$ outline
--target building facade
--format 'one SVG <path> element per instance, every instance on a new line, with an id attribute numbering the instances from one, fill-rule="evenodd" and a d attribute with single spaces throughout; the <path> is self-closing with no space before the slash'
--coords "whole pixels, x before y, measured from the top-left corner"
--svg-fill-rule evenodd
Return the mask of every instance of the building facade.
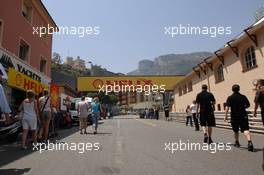
<path id="1" fill-rule="evenodd" d="M 81 59 L 78 55 L 76 59 L 75 59 L 72 57 L 67 57 L 66 60 L 66 64 L 73 68 L 77 70 L 84 71 L 86 70 L 85 61 L 86 60 Z"/>
<path id="2" fill-rule="evenodd" d="M 0 1 L 0 62 L 2 66 L 7 74 L 7 82 L 5 87 L 9 101 L 12 107 L 18 105 L 25 96 L 25 90 L 31 89 L 37 93 L 41 92 L 44 88 L 48 88 L 51 81 L 51 64 L 52 42 L 52 35 L 38 35 L 40 27 L 45 27 L 50 26 L 57 28 L 56 24 L 41 1 L 42 0 L 24 0 L 18 1 L 16 0 Z"/>
<path id="3" fill-rule="evenodd" d="M 216 111 L 223 111 L 224 109 L 227 97 L 233 93 L 231 88 L 233 84 L 239 84 L 241 88 L 241 93 L 247 96 L 251 103 L 250 109 L 253 110 L 254 106 L 254 100 L 255 92 L 253 84 L 257 79 L 264 77 L 264 18 L 247 28 L 237 37 L 226 43 L 224 47 L 214 52 L 214 55 L 206 59 L 195 67 L 194 67 L 192 72 L 191 72 L 175 85 L 174 92 L 174 108 L 173 112 L 184 112 L 187 106 L 191 104 L 193 100 L 195 100 L 197 93 L 199 93 L 203 84 L 208 85 L 209 91 L 213 93 L 216 99 Z"/>

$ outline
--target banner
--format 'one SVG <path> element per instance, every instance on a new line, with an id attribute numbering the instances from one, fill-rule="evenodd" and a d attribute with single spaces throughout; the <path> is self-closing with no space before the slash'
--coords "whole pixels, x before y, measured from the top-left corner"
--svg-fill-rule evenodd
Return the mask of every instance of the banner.
<path id="1" fill-rule="evenodd" d="M 101 77 L 78 77 L 77 84 L 78 91 L 98 91 L 100 86 L 107 85 L 113 85 L 114 83 L 120 85 L 120 86 L 125 85 L 143 85 L 141 86 L 148 85 L 157 85 L 159 86 L 164 85 L 166 90 L 170 91 L 173 90 L 174 85 L 184 76 L 180 76 L 174 75 L 176 76 L 129 76 Z"/>
<path id="2" fill-rule="evenodd" d="M 19 88 L 17 89 L 25 90 L 23 91 L 31 90 L 38 94 L 41 92 L 43 92 L 44 89 L 48 88 L 48 85 L 45 85 L 41 83 L 38 81 L 34 80 L 23 74 L 19 72 L 12 68 L 9 68 L 8 75 L 8 80 L 7 82 L 9 86 Z"/>
<path id="3" fill-rule="evenodd" d="M 57 85 L 51 84 L 50 89 L 51 103 L 52 107 L 56 107 L 54 108 L 59 109 L 60 104 L 59 97 L 60 89 L 59 91 L 60 87 Z"/>

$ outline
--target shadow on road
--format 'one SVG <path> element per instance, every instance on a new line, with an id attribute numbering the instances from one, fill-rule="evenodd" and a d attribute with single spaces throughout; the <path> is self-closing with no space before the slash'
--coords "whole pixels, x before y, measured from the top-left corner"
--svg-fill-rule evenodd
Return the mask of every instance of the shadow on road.
<path id="1" fill-rule="evenodd" d="M 30 171 L 30 168 L 25 168 L 23 169 L 0 169 L 0 174 L 3 175 L 22 175 Z"/>
<path id="2" fill-rule="evenodd" d="M 0 155 L 1 159 L 0 160 L 0 167 L 1 167 L 12 162 L 17 160 L 25 156 L 27 156 L 33 153 L 34 153 L 33 148 L 33 146 L 28 148 L 28 150 L 22 150 L 21 147 L 21 135 L 16 142 L 10 143 L 3 141 L 0 142 Z M 77 127 L 72 127 L 71 129 L 67 129 L 59 130 L 58 132 L 58 136 L 54 137 L 55 138 L 50 138 L 51 143 L 52 142 L 55 140 L 59 140 L 67 137 L 79 131 L 79 128 Z M 21 172 L 22 170 L 14 169 L 10 169 L 10 170 L 14 170 L 14 172 L 10 174 L 15 175 L 17 175 L 16 174 L 15 170 L 18 172 Z M 2 170 L 0 170 L 0 175 L 10 175 L 7 173 L 2 173 Z"/>

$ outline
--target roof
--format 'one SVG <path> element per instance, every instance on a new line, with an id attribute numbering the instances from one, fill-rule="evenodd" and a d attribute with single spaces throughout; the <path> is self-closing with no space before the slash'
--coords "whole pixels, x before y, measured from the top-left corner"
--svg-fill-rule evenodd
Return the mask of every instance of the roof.
<path id="1" fill-rule="evenodd" d="M 232 43 L 232 45 L 235 45 L 247 37 L 247 35 L 245 31 L 247 31 L 251 34 L 253 33 L 260 28 L 264 26 L 264 17 L 262 17 L 262 18 L 251 25 L 245 29 L 238 35 L 229 41 L 222 47 L 216 51 L 214 52 L 217 53 L 220 55 L 221 55 L 226 52 L 226 51 L 230 49 L 227 43 Z M 204 61 L 198 64 L 194 68 L 199 68 L 199 65 L 206 64 L 205 61 L 209 62 L 213 60 L 217 59 L 217 56 L 215 55 L 213 55 L 209 57 L 204 59 Z M 176 83 L 174 87 L 175 87 L 180 84 L 184 81 L 194 73 L 194 71 L 191 71 L 183 78 L 179 81 Z"/>
<path id="2" fill-rule="evenodd" d="M 43 3 L 42 0 L 38 0 L 39 3 L 42 8 L 47 15 L 49 19 L 56 28 L 58 28 L 58 27 L 52 17 Z"/>

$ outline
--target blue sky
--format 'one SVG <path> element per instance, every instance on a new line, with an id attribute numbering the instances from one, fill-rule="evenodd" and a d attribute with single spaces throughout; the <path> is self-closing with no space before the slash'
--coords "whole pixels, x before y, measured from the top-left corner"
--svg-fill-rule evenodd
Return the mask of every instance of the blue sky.
<path id="1" fill-rule="evenodd" d="M 96 36 L 87 36 L 81 39 L 77 36 L 55 35 L 53 41 L 53 52 L 58 52 L 63 58 L 69 55 L 75 57 L 79 56 L 84 59 L 91 61 L 95 64 L 101 65 L 111 71 L 126 73 L 137 68 L 138 61 L 144 59 L 152 59 L 163 54 L 178 53 L 186 53 L 198 51 L 214 51 L 221 47 L 226 42 L 241 32 L 246 27 L 254 22 L 254 13 L 260 6 L 264 5 L 263 0 L 251 0 L 249 1 L 239 0 L 149 0 L 57 0 L 42 0 L 46 7 L 58 26 L 100 26 L 100 34 Z M 164 34 L 164 26 L 179 26 L 180 24 L 184 25 L 199 26 L 232 26 L 232 34 L 220 36 L 213 38 L 206 36 L 182 36 L 171 38 Z"/>

